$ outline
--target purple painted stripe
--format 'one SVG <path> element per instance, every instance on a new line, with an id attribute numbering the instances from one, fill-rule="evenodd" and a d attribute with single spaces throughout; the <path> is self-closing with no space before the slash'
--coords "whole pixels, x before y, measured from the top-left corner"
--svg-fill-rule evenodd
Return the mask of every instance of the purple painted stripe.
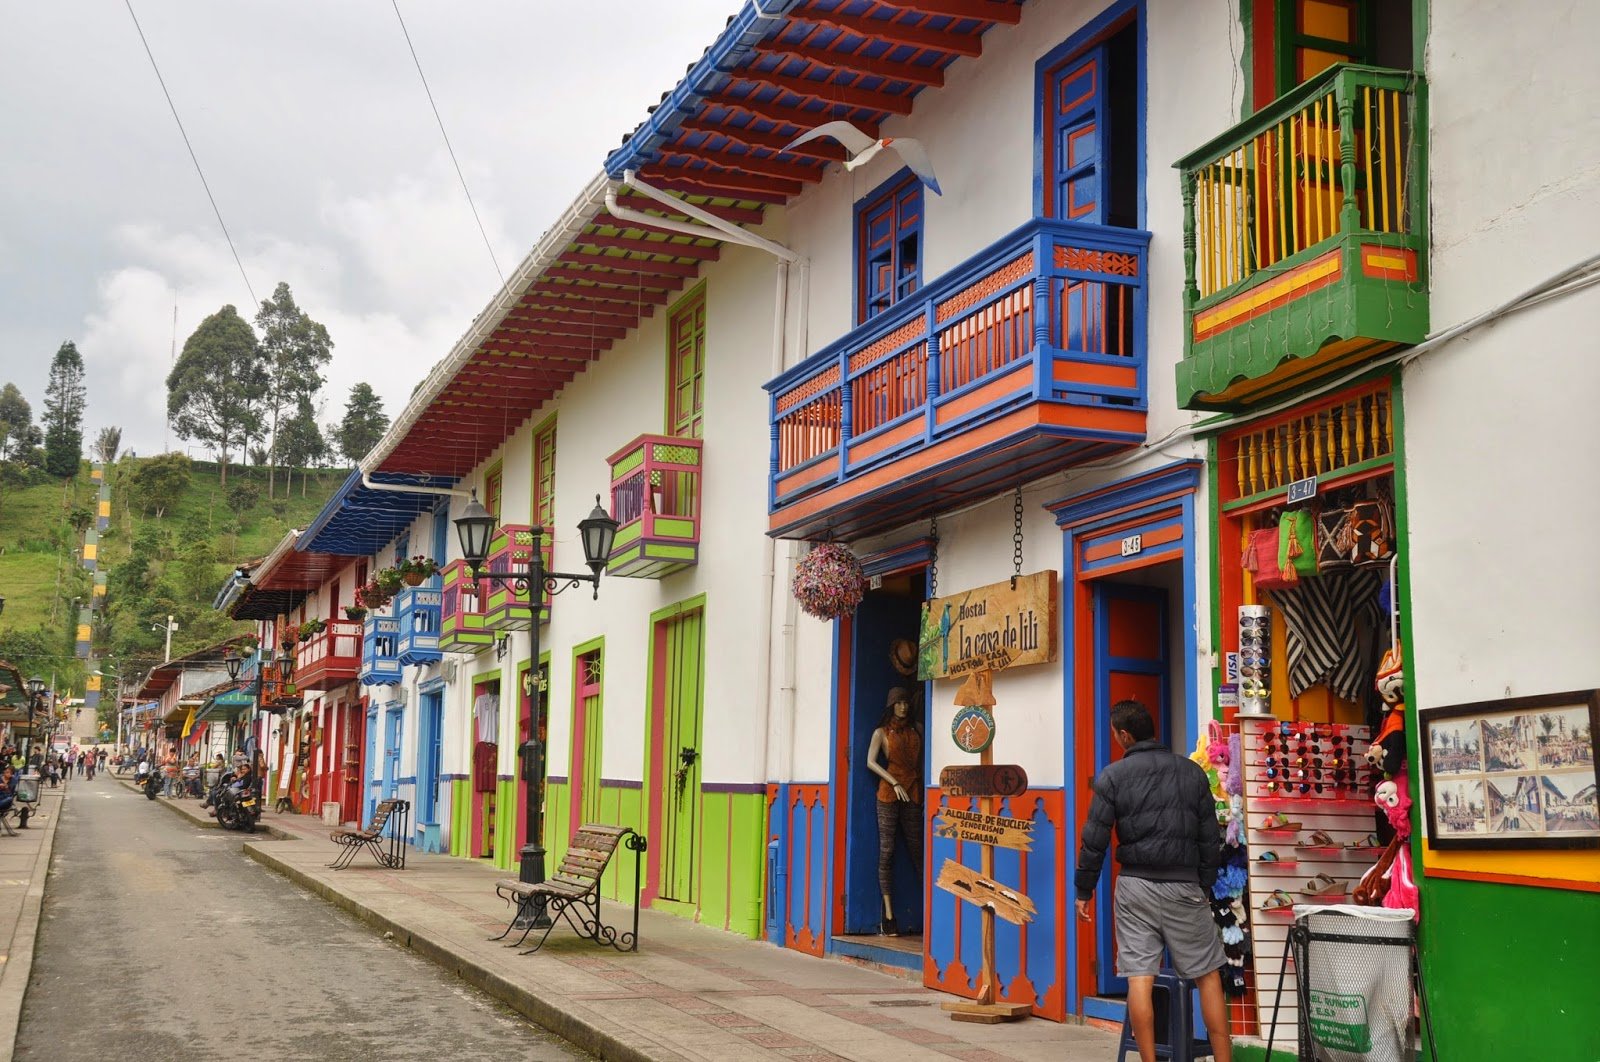
<path id="1" fill-rule="evenodd" d="M 547 784 L 568 784 L 568 776 L 548 775 L 546 779 Z"/>
<path id="2" fill-rule="evenodd" d="M 700 784 L 703 793 L 755 793 L 766 794 L 767 783 L 722 783 L 709 782 Z"/>
<path id="3" fill-rule="evenodd" d="M 497 775 L 497 779 L 502 782 L 515 781 L 515 776 L 510 774 L 501 774 Z"/>
<path id="4" fill-rule="evenodd" d="M 441 781 L 467 780 L 471 776 L 467 774 L 452 774 L 444 773 L 439 776 Z"/>
<path id="5" fill-rule="evenodd" d="M 616 779 L 601 778 L 600 782 L 601 788 L 610 788 L 635 790 L 642 789 L 642 781 L 638 780 Z"/>

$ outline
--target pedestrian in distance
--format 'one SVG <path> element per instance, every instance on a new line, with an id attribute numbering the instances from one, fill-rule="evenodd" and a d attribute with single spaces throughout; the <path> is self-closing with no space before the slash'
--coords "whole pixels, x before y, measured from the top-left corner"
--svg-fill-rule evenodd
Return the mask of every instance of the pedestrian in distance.
<path id="1" fill-rule="evenodd" d="M 1120 868 L 1113 901 L 1117 973 L 1128 980 L 1128 1014 L 1142 1062 L 1156 1062 L 1154 985 L 1165 949 L 1178 976 L 1196 982 L 1216 1062 L 1232 1062 L 1231 1043 L 1219 969 L 1225 964 L 1223 941 L 1211 913 L 1210 896 L 1217 876 L 1222 841 L 1208 779 L 1201 767 L 1155 740 L 1153 719 L 1143 703 L 1124 699 L 1111 707 L 1109 726 L 1124 756 L 1103 769 L 1095 780 L 1087 821 L 1083 827 L 1075 877 L 1077 916 L 1086 921 L 1093 919 L 1091 904 L 1114 828 L 1117 836 L 1116 858 Z"/>

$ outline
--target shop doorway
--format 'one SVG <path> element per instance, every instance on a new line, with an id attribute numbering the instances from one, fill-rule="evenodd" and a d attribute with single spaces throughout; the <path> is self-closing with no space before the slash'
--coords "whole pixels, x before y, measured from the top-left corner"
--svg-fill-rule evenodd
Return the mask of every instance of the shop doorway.
<path id="1" fill-rule="evenodd" d="M 364 825 L 370 822 L 380 797 L 382 782 L 382 769 L 378 753 L 378 742 L 380 731 L 378 720 L 378 708 L 374 705 L 368 708 L 366 715 L 366 745 L 362 772 L 365 779 L 365 800 L 360 821 Z"/>
<path id="2" fill-rule="evenodd" d="M 659 847 L 652 840 L 651 849 L 655 854 L 655 898 L 691 906 L 697 904 L 699 883 L 697 853 L 701 782 L 701 732 L 704 686 L 704 608 L 697 606 L 656 620 L 653 638 L 651 725 L 652 770 L 652 835 L 661 839 Z"/>
<path id="3" fill-rule="evenodd" d="M 1138 700 L 1149 709 L 1155 722 L 1156 740 L 1165 740 L 1172 731 L 1168 593 L 1162 586 L 1143 586 L 1101 579 L 1093 587 L 1093 629 L 1095 649 L 1095 719 L 1096 772 L 1123 755 L 1111 734 L 1108 720 L 1111 706 L 1125 699 Z M 1100 899 L 1096 918 L 1097 992 L 1109 996 L 1126 996 L 1127 982 L 1115 972 L 1115 933 L 1111 899 L 1117 875 L 1116 860 L 1108 855 L 1097 892 Z"/>
<path id="4" fill-rule="evenodd" d="M 584 823 L 602 822 L 600 805 L 603 747 L 602 685 L 603 651 L 601 642 L 581 647 L 574 652 L 574 693 L 570 780 L 572 796 L 568 828 L 573 835 Z"/>
<path id="5" fill-rule="evenodd" d="M 915 661 L 902 661 L 898 669 L 893 652 L 896 641 L 907 641 L 914 651 L 926 589 L 924 571 L 920 568 L 880 576 L 840 635 L 848 647 L 847 668 L 844 660 L 836 725 L 835 772 L 833 799 L 835 844 L 834 895 L 839 898 L 832 925 L 834 949 L 855 953 L 864 946 L 900 954 L 920 969 L 923 949 L 925 864 L 926 860 L 927 701 L 924 684 L 914 678 Z M 902 837 L 895 840 L 891 870 L 891 897 L 898 936 L 879 936 L 886 915 L 879 876 L 880 836 L 878 813 L 880 777 L 867 767 L 872 734 L 883 724 L 890 689 L 904 687 L 911 699 L 911 718 L 921 737 L 923 756 L 917 794 L 919 826 L 924 835 L 922 863 L 914 863 Z"/>

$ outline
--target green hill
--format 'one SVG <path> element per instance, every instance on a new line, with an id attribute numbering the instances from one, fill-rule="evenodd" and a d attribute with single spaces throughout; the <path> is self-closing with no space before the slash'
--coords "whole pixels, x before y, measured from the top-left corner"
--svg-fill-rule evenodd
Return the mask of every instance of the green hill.
<path id="1" fill-rule="evenodd" d="M 289 528 L 305 526 L 346 473 L 340 470 L 310 470 L 304 483 L 297 470 L 291 492 L 285 492 L 280 469 L 276 499 L 267 499 L 265 469 L 230 467 L 227 487 L 221 486 L 213 462 L 189 462 L 178 454 L 154 458 L 124 458 L 108 469 L 112 504 L 110 527 L 99 535 L 98 567 L 109 575 L 106 606 L 95 624 L 96 651 L 131 677 L 159 661 L 163 649 L 160 623 L 171 613 L 179 625 L 171 647 L 175 657 L 246 629 L 211 610 L 214 595 L 237 563 L 265 556 Z M 86 467 L 75 480 L 16 485 L 14 477 L 0 478 L 0 593 L 6 600 L 0 619 L 0 656 L 31 672 L 56 672 L 60 686 L 81 692 L 85 671 L 72 652 L 77 615 L 73 599 L 88 600 L 94 579 L 81 565 L 82 538 L 69 521 L 74 510 L 95 512 L 97 489 Z"/>

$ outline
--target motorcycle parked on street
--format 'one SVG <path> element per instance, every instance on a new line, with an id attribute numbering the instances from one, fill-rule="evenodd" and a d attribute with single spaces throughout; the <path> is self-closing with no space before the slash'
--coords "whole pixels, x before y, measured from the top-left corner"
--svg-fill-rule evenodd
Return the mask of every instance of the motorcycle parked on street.
<path id="1" fill-rule="evenodd" d="M 158 770 L 151 767 L 146 773 L 143 782 L 143 790 L 148 800 L 155 801 L 159 795 L 163 784 L 162 773 Z"/>
<path id="2" fill-rule="evenodd" d="M 261 816 L 259 801 L 252 779 L 243 785 L 236 784 L 232 774 L 223 777 L 214 788 L 208 799 L 214 806 L 218 823 L 222 828 L 254 833 Z"/>

